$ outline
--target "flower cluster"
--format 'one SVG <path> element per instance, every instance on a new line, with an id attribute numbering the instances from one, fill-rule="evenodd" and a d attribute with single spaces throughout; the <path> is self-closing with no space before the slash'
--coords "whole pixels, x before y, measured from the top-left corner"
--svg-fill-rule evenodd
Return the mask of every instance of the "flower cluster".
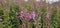
<path id="1" fill-rule="evenodd" d="M 22 11 L 21 10 L 19 18 L 22 19 L 24 16 L 24 12 Z"/>
<path id="2" fill-rule="evenodd" d="M 25 18 L 31 20 L 29 19 L 34 19 L 35 17 L 35 11 L 30 12 L 32 13 L 27 13 L 26 17 L 23 11 L 21 11 L 19 17 L 21 19 L 25 17 Z"/>

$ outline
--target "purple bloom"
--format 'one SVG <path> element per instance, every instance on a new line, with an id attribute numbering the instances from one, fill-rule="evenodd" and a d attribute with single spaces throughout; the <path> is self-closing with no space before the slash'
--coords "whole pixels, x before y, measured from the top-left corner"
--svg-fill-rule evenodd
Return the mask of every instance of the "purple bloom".
<path id="1" fill-rule="evenodd" d="M 30 19 L 34 19 L 35 17 L 35 11 L 34 11 L 30 14 L 29 12 L 26 17 L 26 18 L 30 20 Z"/>
<path id="2" fill-rule="evenodd" d="M 34 20 L 35 16 L 35 11 L 34 11 L 31 13 L 31 16 Z"/>
<path id="3" fill-rule="evenodd" d="M 23 18 L 24 16 L 24 12 L 22 11 L 21 10 L 19 18 Z"/>
<path id="4" fill-rule="evenodd" d="M 35 17 L 35 11 L 30 12 L 32 13 L 27 13 L 26 17 L 28 20 L 36 18 Z M 23 11 L 21 11 L 20 14 L 19 18 L 21 19 L 25 16 Z"/>
<path id="5" fill-rule="evenodd" d="M 30 13 L 29 12 L 26 16 L 26 18 L 30 20 L 31 18 L 32 20 L 32 17 Z"/>

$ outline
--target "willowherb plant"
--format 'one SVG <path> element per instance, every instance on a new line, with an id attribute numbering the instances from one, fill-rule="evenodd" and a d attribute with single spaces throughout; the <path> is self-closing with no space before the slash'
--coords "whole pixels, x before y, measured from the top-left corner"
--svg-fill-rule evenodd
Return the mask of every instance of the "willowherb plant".
<path id="1" fill-rule="evenodd" d="M 25 12 L 21 11 L 19 17 L 20 18 L 24 18 L 24 17 L 27 19 L 34 19 L 35 17 L 35 11 L 30 12 L 32 13 L 26 13 L 27 15 L 26 14 L 26 18 L 24 13 Z"/>
<path id="2" fill-rule="evenodd" d="M 35 16 L 35 11 L 32 11 L 31 14 L 31 15 L 34 20 Z"/>
<path id="3" fill-rule="evenodd" d="M 27 13 L 26 18 L 28 19 L 32 19 L 31 14 L 29 13 Z"/>
<path id="4" fill-rule="evenodd" d="M 24 16 L 24 12 L 22 11 L 21 11 L 19 17 L 21 20 Z"/>

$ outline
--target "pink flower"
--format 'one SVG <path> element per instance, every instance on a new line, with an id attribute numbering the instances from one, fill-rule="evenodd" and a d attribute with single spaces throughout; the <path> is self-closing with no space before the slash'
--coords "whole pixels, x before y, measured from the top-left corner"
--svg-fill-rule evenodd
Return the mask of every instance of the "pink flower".
<path id="1" fill-rule="evenodd" d="M 46 15 L 46 18 L 49 18 L 50 16 L 48 12 Z"/>
<path id="2" fill-rule="evenodd" d="M 26 18 L 30 20 L 31 18 L 32 20 L 32 17 L 30 13 L 27 13 Z"/>
<path id="3" fill-rule="evenodd" d="M 35 11 L 31 12 L 33 13 L 28 13 L 26 16 L 26 18 L 30 20 L 30 19 L 34 19 L 35 17 Z"/>
<path id="4" fill-rule="evenodd" d="M 34 20 L 35 17 L 35 11 L 32 11 L 31 16 Z"/>
<path id="5" fill-rule="evenodd" d="M 19 18 L 23 18 L 24 16 L 24 12 L 22 11 L 21 10 Z"/>

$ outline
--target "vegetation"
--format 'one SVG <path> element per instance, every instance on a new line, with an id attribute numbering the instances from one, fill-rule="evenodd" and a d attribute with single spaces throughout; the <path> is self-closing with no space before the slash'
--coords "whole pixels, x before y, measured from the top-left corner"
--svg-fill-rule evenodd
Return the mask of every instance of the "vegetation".
<path id="1" fill-rule="evenodd" d="M 6 3 L 3 1 L 0 2 L 0 28 L 60 28 L 60 9 L 59 6 L 56 5 L 55 4 L 53 5 L 54 4 L 50 5 L 49 4 L 48 5 L 43 2 L 41 4 L 40 2 L 35 2 L 35 1 L 32 2 L 32 1 L 29 1 L 29 2 L 19 2 L 19 1 L 18 2 L 15 1 L 14 3 L 12 0 L 10 1 L 9 0 L 6 0 Z M 8 1 L 9 1 L 9 2 Z M 55 6 L 54 5 L 55 5 Z M 55 7 L 56 6 L 56 7 Z"/>

